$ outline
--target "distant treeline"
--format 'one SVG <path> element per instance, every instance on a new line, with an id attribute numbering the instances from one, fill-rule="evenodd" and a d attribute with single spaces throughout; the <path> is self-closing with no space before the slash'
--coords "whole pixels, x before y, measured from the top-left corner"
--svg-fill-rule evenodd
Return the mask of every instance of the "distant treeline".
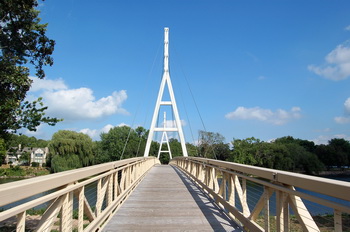
<path id="1" fill-rule="evenodd" d="M 290 136 L 279 138 L 271 142 L 265 142 L 255 138 L 239 139 L 235 139 L 230 143 L 225 143 L 225 138 L 218 133 L 211 132 L 199 131 L 198 143 L 195 145 L 188 143 L 186 144 L 189 155 L 222 160 L 257 166 L 282 170 L 312 174 L 316 174 L 325 170 L 344 169 L 350 167 L 350 142 L 343 139 L 333 139 L 329 141 L 327 145 L 316 145 L 311 141 L 294 138 Z M 20 144 L 24 147 L 49 147 L 49 154 L 46 165 L 53 172 L 58 172 L 133 157 L 143 156 L 144 151 L 149 131 L 142 127 L 134 129 L 126 126 L 112 128 L 109 132 L 100 134 L 100 141 L 94 141 L 88 136 L 82 133 L 66 130 L 62 130 L 55 133 L 50 141 L 41 140 L 23 135 L 12 135 L 9 140 L 0 145 L 1 153 L 4 159 L 5 150 Z M 178 140 L 173 138 L 169 141 L 173 157 L 182 156 L 181 144 Z M 151 143 L 150 156 L 157 156 L 160 144 L 154 141 Z M 161 155 L 161 163 L 169 163 L 169 155 L 165 153 Z"/>

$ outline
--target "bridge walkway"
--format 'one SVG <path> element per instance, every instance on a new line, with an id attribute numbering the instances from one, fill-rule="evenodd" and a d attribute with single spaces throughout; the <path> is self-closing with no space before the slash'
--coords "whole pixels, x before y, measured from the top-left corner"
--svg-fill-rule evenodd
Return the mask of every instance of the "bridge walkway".
<path id="1" fill-rule="evenodd" d="M 167 165 L 155 165 L 149 172 L 144 179 L 120 208 L 104 228 L 103 231 L 199 231 L 241 231 L 243 230 L 223 212 L 216 204 L 216 203 L 203 192 L 185 175 L 174 167 Z"/>

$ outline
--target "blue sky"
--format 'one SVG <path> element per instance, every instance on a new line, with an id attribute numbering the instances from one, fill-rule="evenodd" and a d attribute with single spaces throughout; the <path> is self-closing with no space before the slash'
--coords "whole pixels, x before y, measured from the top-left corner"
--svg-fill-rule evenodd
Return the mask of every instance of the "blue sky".
<path id="1" fill-rule="evenodd" d="M 47 33 L 56 43 L 54 55 L 54 66 L 46 68 L 46 78 L 42 81 L 35 79 L 28 98 L 43 96 L 45 104 L 49 107 L 48 115 L 66 119 L 54 127 L 42 125 L 34 134 L 23 129 L 22 133 L 49 140 L 54 132 L 65 129 L 86 133 L 96 140 L 101 132 L 118 125 L 141 126 L 149 128 L 162 74 L 163 33 L 164 27 L 170 27 L 170 73 L 181 118 L 184 122 L 184 131 L 187 142 L 198 140 L 198 130 L 204 129 L 196 109 L 197 105 L 207 131 L 218 132 L 225 136 L 227 142 L 253 136 L 265 141 L 288 135 L 325 144 L 330 138 L 350 138 L 350 1 L 236 1 L 230 0 L 214 1 L 204 0 L 114 1 L 110 0 L 94 1 L 62 0 L 43 2 L 40 6 L 42 22 L 49 23 Z M 186 80 L 196 101 L 192 99 Z"/>

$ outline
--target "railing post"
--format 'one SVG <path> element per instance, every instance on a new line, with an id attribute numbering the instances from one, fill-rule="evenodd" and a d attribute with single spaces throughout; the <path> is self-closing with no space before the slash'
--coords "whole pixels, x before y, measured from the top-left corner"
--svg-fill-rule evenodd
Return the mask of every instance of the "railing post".
<path id="1" fill-rule="evenodd" d="M 342 230 L 342 213 L 338 210 L 334 210 L 334 228 L 335 232 L 341 232 Z"/>
<path id="2" fill-rule="evenodd" d="M 95 216 L 98 217 L 100 215 L 101 211 L 101 209 L 103 201 L 103 197 L 101 193 L 102 185 L 102 181 L 100 178 L 97 182 L 97 196 L 96 203 Z"/>
<path id="3" fill-rule="evenodd" d="M 84 191 L 85 187 L 83 186 L 77 190 L 78 210 L 78 232 L 84 231 L 83 230 L 84 212 Z"/>
<path id="4" fill-rule="evenodd" d="M 264 228 L 266 232 L 270 232 L 270 209 L 269 204 L 270 200 L 269 188 L 265 186 L 264 187 L 264 193 L 263 191 L 264 197 Z"/>
<path id="5" fill-rule="evenodd" d="M 283 193 L 283 209 L 284 217 L 283 215 L 284 223 L 284 231 L 288 232 L 289 230 L 290 224 L 289 226 L 290 222 L 290 219 L 289 204 L 287 200 L 288 196 L 288 194 L 287 193 Z"/>
<path id="6" fill-rule="evenodd" d="M 282 192 L 283 191 L 277 191 L 276 196 L 276 215 L 276 225 L 277 231 L 289 231 L 289 214 L 287 198 L 287 194 Z"/>
<path id="7" fill-rule="evenodd" d="M 25 225 L 26 211 L 23 212 L 18 214 L 17 215 L 17 219 L 16 232 L 24 232 L 25 230 Z"/>
<path id="8" fill-rule="evenodd" d="M 107 179 L 108 183 L 107 192 L 107 206 L 108 206 L 112 203 L 113 199 L 113 174 L 109 175 Z"/>
<path id="9" fill-rule="evenodd" d="M 243 178 L 242 179 L 242 191 L 243 195 L 242 193 L 243 200 L 245 207 L 243 209 L 243 214 L 245 215 L 249 215 L 250 213 L 250 212 L 247 199 L 247 182 L 246 184 L 247 180 Z"/>
<path id="10" fill-rule="evenodd" d="M 72 231 L 72 223 L 73 201 L 73 192 L 69 192 L 64 195 L 62 207 L 61 211 L 60 230 L 65 232 L 68 231 Z"/>
<path id="11" fill-rule="evenodd" d="M 283 193 L 280 191 L 276 191 L 276 229 L 278 232 L 283 231 L 283 221 L 284 223 L 283 216 Z"/>
<path id="12" fill-rule="evenodd" d="M 229 179 L 228 177 L 229 183 L 228 181 L 229 187 L 229 196 L 228 198 L 230 206 L 231 204 L 234 208 L 235 206 L 235 185 L 234 180 L 235 176 L 233 175 L 229 175 Z M 230 216 L 234 219 L 235 219 L 235 216 L 231 213 L 229 213 Z"/>

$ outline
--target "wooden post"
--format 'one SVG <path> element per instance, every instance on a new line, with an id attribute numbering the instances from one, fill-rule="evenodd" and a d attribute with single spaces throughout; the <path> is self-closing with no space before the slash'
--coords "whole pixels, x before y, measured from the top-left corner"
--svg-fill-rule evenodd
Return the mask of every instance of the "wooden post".
<path id="1" fill-rule="evenodd" d="M 97 182 L 97 196 L 96 203 L 95 216 L 98 217 L 100 215 L 102 206 L 103 199 L 102 199 L 103 197 L 101 192 L 102 184 L 102 179 L 99 179 Z"/>
<path id="2" fill-rule="evenodd" d="M 26 211 L 23 212 L 18 214 L 17 215 L 17 221 L 16 232 L 24 232 L 25 230 L 25 225 Z"/>
<path id="3" fill-rule="evenodd" d="M 335 232 L 341 232 L 342 230 L 342 213 L 338 210 L 334 210 L 334 228 Z"/>
<path id="4" fill-rule="evenodd" d="M 80 188 L 77 191 L 78 209 L 78 232 L 84 231 L 83 230 L 84 212 L 84 191 L 85 187 L 84 186 Z"/>
<path id="5" fill-rule="evenodd" d="M 266 232 L 270 232 L 270 215 L 269 198 L 270 200 L 269 188 L 265 186 L 264 187 L 264 206 L 265 204 L 264 211 L 264 228 Z"/>
<path id="6" fill-rule="evenodd" d="M 60 231 L 72 231 L 72 223 L 73 203 L 73 192 L 68 192 L 70 193 L 66 193 L 63 197 L 63 202 L 62 206 L 61 215 Z"/>
<path id="7" fill-rule="evenodd" d="M 235 206 L 235 185 L 234 181 L 235 175 L 229 175 L 228 180 L 229 180 L 228 185 L 229 183 L 229 204 L 233 206 L 234 208 Z M 232 213 L 228 214 L 234 219 L 235 219 L 235 217 Z"/>

